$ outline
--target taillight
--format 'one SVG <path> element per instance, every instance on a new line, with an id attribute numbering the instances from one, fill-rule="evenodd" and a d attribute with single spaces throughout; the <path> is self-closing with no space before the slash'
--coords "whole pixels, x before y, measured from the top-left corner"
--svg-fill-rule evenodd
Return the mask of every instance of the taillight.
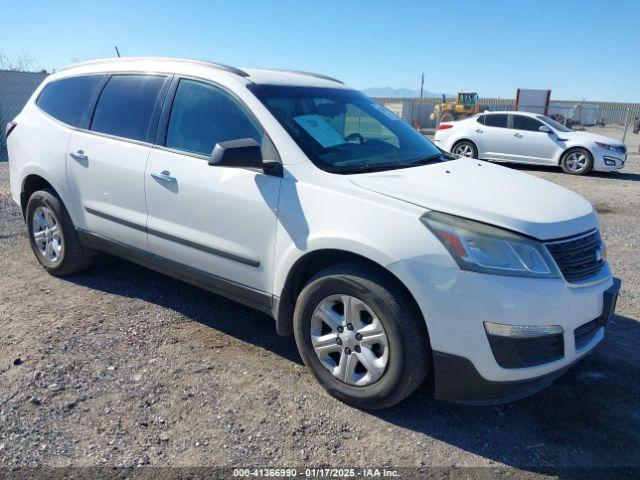
<path id="1" fill-rule="evenodd" d="M 437 130 L 443 130 L 448 129 L 453 127 L 453 125 L 452 124 L 442 123 L 438 126 Z"/>
<path id="2" fill-rule="evenodd" d="M 7 138 L 17 125 L 17 123 L 13 122 L 8 122 L 6 125 L 6 127 L 5 132 Z"/>

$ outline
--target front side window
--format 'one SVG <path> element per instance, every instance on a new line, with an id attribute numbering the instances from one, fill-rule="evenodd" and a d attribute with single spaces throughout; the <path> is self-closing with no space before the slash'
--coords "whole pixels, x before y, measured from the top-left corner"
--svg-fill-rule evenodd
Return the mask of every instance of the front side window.
<path id="1" fill-rule="evenodd" d="M 549 125 L 556 130 L 562 132 L 571 132 L 572 130 L 564 125 L 548 117 L 543 115 L 540 115 L 536 117 Z"/>
<path id="2" fill-rule="evenodd" d="M 86 76 L 72 77 L 54 81 L 46 85 L 36 101 L 36 105 L 41 109 L 58 120 L 74 127 L 86 128 L 88 121 L 89 111 L 104 75 L 92 75 Z"/>
<path id="3" fill-rule="evenodd" d="M 486 115 L 484 125 L 489 126 L 503 128 L 507 128 L 508 122 L 508 114 L 492 114 L 490 115 Z"/>
<path id="4" fill-rule="evenodd" d="M 539 127 L 543 126 L 543 124 L 534 118 L 522 115 L 513 115 L 513 128 L 518 130 L 531 131 L 539 131 Z"/>
<path id="5" fill-rule="evenodd" d="M 343 174 L 411 167 L 448 159 L 426 138 L 394 114 L 365 95 L 354 90 L 310 87 L 263 85 L 250 85 L 251 90 L 282 125 L 305 153 L 318 167 L 330 172 Z"/>
<path id="6" fill-rule="evenodd" d="M 149 141 L 151 135 L 149 131 L 152 118 L 161 89 L 165 80 L 164 76 L 136 75 L 114 75 L 109 80 L 102 92 L 98 101 L 90 129 L 94 131 L 140 141 Z"/>
<path id="7" fill-rule="evenodd" d="M 216 143 L 245 138 L 253 138 L 260 144 L 262 136 L 261 130 L 232 96 L 219 88 L 205 83 L 189 80 L 181 79 L 175 95 L 168 126 L 165 147 L 206 155 L 210 155 Z"/>

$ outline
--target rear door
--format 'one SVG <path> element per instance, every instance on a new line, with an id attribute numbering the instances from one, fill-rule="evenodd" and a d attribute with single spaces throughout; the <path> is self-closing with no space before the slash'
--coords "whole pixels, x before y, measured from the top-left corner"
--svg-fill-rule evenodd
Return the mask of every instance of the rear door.
<path id="1" fill-rule="evenodd" d="M 271 302 L 263 293 L 271 291 L 274 246 L 280 178 L 256 170 L 209 165 L 208 160 L 216 143 L 243 138 L 252 138 L 262 144 L 264 158 L 277 159 L 277 152 L 260 126 L 240 101 L 221 87 L 205 82 L 182 78 L 172 89 L 175 93 L 173 100 L 167 99 L 158 140 L 149 157 L 145 178 L 147 197 L 149 242 L 153 254 L 171 262 L 164 262 L 167 268 L 174 269 L 182 276 L 197 278 L 211 287 L 225 290 L 224 294 L 243 296 L 242 301 Z M 257 309 L 265 306 L 256 304 Z"/>
<path id="2" fill-rule="evenodd" d="M 512 127 L 511 131 L 513 136 L 512 144 L 509 150 L 511 155 L 514 160 L 519 161 L 546 164 L 554 163 L 554 159 L 562 148 L 557 141 L 555 134 L 548 132 L 542 132 L 538 129 L 544 125 L 541 121 L 526 115 L 512 114 Z"/>
<path id="3" fill-rule="evenodd" d="M 472 128 L 474 141 L 478 144 L 479 158 L 494 160 L 507 160 L 509 156 L 507 152 L 509 151 L 511 139 L 511 132 L 508 127 L 509 115 L 504 113 L 483 114 L 479 119 L 485 123 L 475 122 L 474 128 Z"/>
<path id="4" fill-rule="evenodd" d="M 89 232 L 143 250 L 148 250 L 146 227 L 147 216 L 144 187 L 144 172 L 151 145 L 156 132 L 163 92 L 168 82 L 167 76 L 135 74 L 109 76 L 100 94 L 88 130 L 78 130 L 72 134 L 68 144 L 67 169 L 68 185 L 77 205 L 81 205 L 84 222 L 80 227 Z"/>

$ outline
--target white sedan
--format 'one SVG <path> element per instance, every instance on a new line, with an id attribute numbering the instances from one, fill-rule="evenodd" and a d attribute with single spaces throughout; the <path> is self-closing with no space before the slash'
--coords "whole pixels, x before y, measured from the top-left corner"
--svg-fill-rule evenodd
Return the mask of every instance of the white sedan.
<path id="1" fill-rule="evenodd" d="M 608 137 L 592 133 L 574 131 L 544 115 L 515 111 L 513 112 L 488 112 L 453 122 L 444 122 L 439 125 L 435 135 L 434 143 L 442 149 L 458 155 L 486 160 L 546 165 L 559 165 L 566 173 L 578 175 L 585 174 L 592 170 L 609 171 L 618 170 L 624 167 L 627 149 L 624 143 Z"/>

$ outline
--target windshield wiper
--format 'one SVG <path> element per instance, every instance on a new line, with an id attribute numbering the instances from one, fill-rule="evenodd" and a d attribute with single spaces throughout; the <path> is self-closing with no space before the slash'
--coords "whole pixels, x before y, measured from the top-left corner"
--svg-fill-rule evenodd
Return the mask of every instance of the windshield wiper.
<path id="1" fill-rule="evenodd" d="M 388 163 L 381 164 L 369 163 L 348 168 L 337 168 L 332 170 L 333 173 L 347 174 L 362 173 L 368 173 L 389 170 L 408 168 L 451 160 L 456 158 L 443 153 L 438 153 L 426 157 L 422 157 L 408 162 Z"/>
<path id="2" fill-rule="evenodd" d="M 413 165 L 405 164 L 399 164 L 396 163 L 392 164 L 366 164 L 355 167 L 349 168 L 339 168 L 332 171 L 335 173 L 345 174 L 362 173 L 368 173 L 387 170 L 391 170 L 408 167 Z"/>
<path id="3" fill-rule="evenodd" d="M 424 165 L 438 161 L 438 162 L 443 161 L 452 160 L 456 158 L 448 155 L 444 153 L 438 153 L 432 155 L 415 160 L 409 164 L 413 166 L 418 165 Z"/>
<path id="4" fill-rule="evenodd" d="M 350 168 L 340 168 L 335 170 L 334 173 L 348 174 L 359 173 L 367 173 L 399 169 L 408 168 L 424 165 L 438 161 L 442 161 L 446 159 L 443 155 L 439 154 L 438 155 L 426 157 L 406 163 L 405 162 L 399 163 L 375 164 L 365 164 Z"/>

